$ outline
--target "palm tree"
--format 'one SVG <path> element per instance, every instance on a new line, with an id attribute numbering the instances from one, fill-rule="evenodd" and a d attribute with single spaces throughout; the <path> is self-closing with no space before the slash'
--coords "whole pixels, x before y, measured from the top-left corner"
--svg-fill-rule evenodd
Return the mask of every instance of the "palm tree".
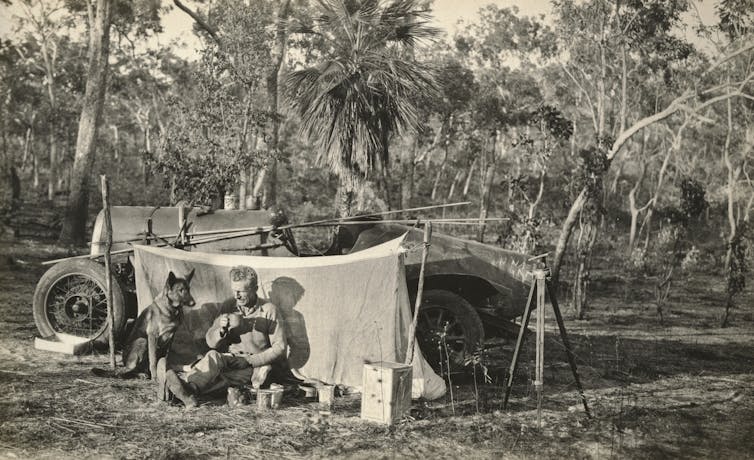
<path id="1" fill-rule="evenodd" d="M 378 0 L 324 0 L 319 2 L 320 13 L 303 31 L 313 34 L 322 46 L 322 56 L 319 63 L 311 67 L 291 72 L 285 80 L 288 103 L 301 119 L 301 133 L 324 152 L 329 167 L 340 179 L 340 197 L 339 210 L 342 217 L 351 215 L 355 190 L 376 166 L 386 168 L 389 163 L 389 140 L 393 134 L 416 128 L 418 117 L 416 105 L 417 95 L 437 92 L 432 69 L 413 59 L 413 49 L 418 40 L 431 38 L 438 32 L 427 25 L 428 14 L 413 0 L 395 0 L 388 3 Z"/>

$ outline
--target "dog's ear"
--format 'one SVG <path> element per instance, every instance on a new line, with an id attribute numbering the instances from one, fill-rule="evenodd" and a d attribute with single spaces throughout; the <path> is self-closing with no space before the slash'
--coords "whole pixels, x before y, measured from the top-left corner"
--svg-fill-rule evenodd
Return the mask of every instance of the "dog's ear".
<path id="1" fill-rule="evenodd" d="M 195 268 L 192 268 L 192 269 L 185 279 L 186 279 L 187 284 L 190 284 L 193 277 L 195 273 Z"/>
<path id="2" fill-rule="evenodd" d="M 166 283 L 166 288 L 168 288 L 168 289 L 172 288 L 175 283 L 177 278 L 176 278 L 175 274 L 171 271 L 170 270 Z"/>

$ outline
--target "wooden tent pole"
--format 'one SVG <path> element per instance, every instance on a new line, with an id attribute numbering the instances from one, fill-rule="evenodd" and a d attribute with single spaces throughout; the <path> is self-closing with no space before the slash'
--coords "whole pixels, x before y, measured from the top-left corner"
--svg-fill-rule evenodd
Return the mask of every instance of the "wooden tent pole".
<path id="1" fill-rule="evenodd" d="M 114 370 L 116 366 L 115 355 L 114 322 L 114 312 L 112 290 L 111 258 L 112 236 L 112 228 L 109 198 L 109 186 L 106 175 L 101 175 L 101 190 L 104 214 L 105 236 L 106 240 L 104 256 L 105 268 L 106 290 L 107 317 L 108 327 L 109 356 L 110 364 Z"/>
<path id="2" fill-rule="evenodd" d="M 409 331 L 409 341 L 405 360 L 405 364 L 411 365 L 413 359 L 416 333 L 416 330 L 418 322 L 418 315 L 422 300 L 422 295 L 423 293 L 425 268 L 431 239 L 432 227 L 432 222 L 429 221 L 424 224 L 424 233 L 422 255 L 419 279 L 412 322 Z"/>

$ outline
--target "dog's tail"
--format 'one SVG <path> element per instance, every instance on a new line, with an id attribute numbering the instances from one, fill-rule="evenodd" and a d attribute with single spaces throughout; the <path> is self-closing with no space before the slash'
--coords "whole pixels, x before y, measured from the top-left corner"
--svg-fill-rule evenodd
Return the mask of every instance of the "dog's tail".
<path id="1" fill-rule="evenodd" d="M 131 371 L 126 372 L 113 370 L 109 369 L 93 368 L 91 370 L 92 374 L 98 377 L 107 378 L 131 379 L 136 377 L 135 373 Z"/>
<path id="2" fill-rule="evenodd" d="M 118 373 L 116 371 L 112 370 L 97 368 L 92 368 L 91 370 L 92 374 L 98 377 L 109 378 L 115 378 L 119 377 Z"/>

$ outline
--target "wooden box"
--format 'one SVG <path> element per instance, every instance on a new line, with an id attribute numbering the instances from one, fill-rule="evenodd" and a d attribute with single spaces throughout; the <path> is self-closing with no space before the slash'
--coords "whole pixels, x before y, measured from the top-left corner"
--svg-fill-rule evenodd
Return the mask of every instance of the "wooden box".
<path id="1" fill-rule="evenodd" d="M 410 411 L 411 405 L 412 375 L 412 366 L 403 364 L 391 362 L 364 363 L 363 374 L 363 381 L 361 405 L 361 418 L 367 420 L 390 425 L 399 420 Z"/>

